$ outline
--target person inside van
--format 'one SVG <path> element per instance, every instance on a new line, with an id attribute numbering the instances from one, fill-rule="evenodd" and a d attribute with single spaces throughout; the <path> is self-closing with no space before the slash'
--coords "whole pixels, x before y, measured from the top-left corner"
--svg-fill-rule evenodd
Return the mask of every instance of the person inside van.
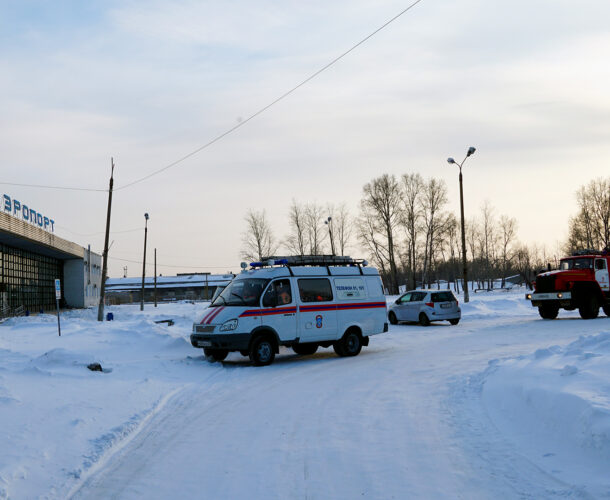
<path id="1" fill-rule="evenodd" d="M 277 282 L 276 283 L 276 294 L 278 298 L 278 304 L 281 305 L 286 304 L 290 304 L 292 301 L 289 282 L 286 280 L 282 280 Z"/>

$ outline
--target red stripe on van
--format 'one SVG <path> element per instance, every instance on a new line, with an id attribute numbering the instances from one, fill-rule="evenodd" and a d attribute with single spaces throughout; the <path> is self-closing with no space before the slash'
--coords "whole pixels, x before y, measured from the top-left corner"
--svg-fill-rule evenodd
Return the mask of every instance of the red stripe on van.
<path id="1" fill-rule="evenodd" d="M 223 306 L 221 307 L 219 307 L 218 310 L 207 319 L 206 324 L 210 324 L 215 318 L 225 307 Z"/>

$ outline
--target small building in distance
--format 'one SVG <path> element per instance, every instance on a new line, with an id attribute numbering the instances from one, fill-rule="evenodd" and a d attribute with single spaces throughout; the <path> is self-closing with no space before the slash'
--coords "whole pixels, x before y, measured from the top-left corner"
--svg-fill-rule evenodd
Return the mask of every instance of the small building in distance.
<path id="1" fill-rule="evenodd" d="M 156 293 L 158 302 L 168 302 L 182 300 L 201 301 L 210 300 L 213 296 L 218 287 L 225 287 L 234 278 L 233 274 L 214 275 L 207 273 L 180 274 L 175 276 L 157 276 Z M 105 292 L 107 304 L 116 304 L 137 303 L 141 301 L 142 280 L 141 276 L 131 278 L 109 278 L 106 282 Z M 154 277 L 145 277 L 144 301 L 149 302 L 154 302 Z"/>

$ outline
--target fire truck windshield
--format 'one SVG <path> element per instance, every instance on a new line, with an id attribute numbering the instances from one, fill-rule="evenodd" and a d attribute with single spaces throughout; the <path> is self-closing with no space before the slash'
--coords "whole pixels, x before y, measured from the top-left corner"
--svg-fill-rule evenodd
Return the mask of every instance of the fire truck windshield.
<path id="1" fill-rule="evenodd" d="M 561 270 L 582 269 L 593 269 L 593 258 L 572 258 L 570 259 L 566 259 L 561 261 L 561 267 L 560 265 Z"/>

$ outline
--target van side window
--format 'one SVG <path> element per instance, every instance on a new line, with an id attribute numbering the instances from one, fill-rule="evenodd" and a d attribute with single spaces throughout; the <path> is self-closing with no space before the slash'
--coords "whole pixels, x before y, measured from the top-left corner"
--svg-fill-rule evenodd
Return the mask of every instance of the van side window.
<path id="1" fill-rule="evenodd" d="M 333 296 L 330 281 L 325 278 L 318 278 L 314 279 L 299 279 L 298 283 L 300 298 L 302 302 L 310 302 L 333 301 Z"/>
<path id="2" fill-rule="evenodd" d="M 263 297 L 263 307 L 270 307 L 275 305 L 280 306 L 292 303 L 292 296 L 290 284 L 290 280 L 286 279 L 280 279 L 282 280 L 277 280 L 271 283 L 267 289 Z"/>

